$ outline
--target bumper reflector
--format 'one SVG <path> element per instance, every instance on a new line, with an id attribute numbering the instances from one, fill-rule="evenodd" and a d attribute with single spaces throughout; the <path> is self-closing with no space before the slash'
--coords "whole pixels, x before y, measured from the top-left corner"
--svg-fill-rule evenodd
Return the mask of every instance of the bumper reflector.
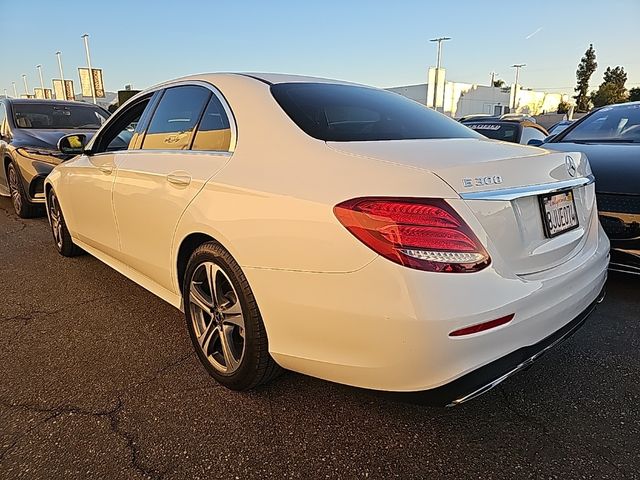
<path id="1" fill-rule="evenodd" d="M 490 329 L 509 323 L 513 319 L 515 314 L 512 314 L 493 320 L 470 326 L 459 329 L 454 331 L 449 334 L 450 337 L 454 337 L 468 335 L 476 333 Z"/>

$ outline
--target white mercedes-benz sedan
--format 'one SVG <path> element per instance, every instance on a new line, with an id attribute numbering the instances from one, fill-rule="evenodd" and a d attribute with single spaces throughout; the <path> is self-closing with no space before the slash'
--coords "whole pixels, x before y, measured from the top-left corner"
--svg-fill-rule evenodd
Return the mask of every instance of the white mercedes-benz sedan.
<path id="1" fill-rule="evenodd" d="M 61 138 L 59 149 L 78 156 L 56 167 L 46 180 L 47 210 L 57 248 L 65 257 L 88 252 L 184 312 L 188 330 L 200 360 L 213 378 L 231 389 L 244 390 L 269 381 L 284 368 L 341 383 L 383 391 L 410 392 L 431 403 L 454 405 L 479 395 L 526 366 L 577 329 L 602 297 L 607 271 L 609 244 L 597 218 L 593 176 L 584 154 L 561 153 L 489 140 L 456 122 L 402 96 L 379 89 L 332 80 L 271 74 L 203 74 L 168 82 L 139 93 L 118 110 L 86 145 L 82 134 Z"/>

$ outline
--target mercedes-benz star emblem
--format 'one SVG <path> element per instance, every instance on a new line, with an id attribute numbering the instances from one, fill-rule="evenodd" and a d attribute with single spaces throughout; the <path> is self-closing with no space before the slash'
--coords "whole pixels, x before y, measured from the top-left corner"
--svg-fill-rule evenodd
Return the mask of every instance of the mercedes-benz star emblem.
<path id="1" fill-rule="evenodd" d="M 576 164 L 574 160 L 571 156 L 567 155 L 565 158 L 565 162 L 567 169 L 568 173 L 571 177 L 575 177 L 577 172 L 577 168 Z"/>

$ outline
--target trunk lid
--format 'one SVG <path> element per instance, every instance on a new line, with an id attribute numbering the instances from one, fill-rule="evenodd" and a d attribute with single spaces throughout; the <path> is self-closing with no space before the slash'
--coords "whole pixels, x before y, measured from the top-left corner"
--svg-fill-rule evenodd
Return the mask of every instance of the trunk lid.
<path id="1" fill-rule="evenodd" d="M 460 195 L 482 226 L 490 240 L 488 247 L 492 256 L 499 255 L 518 275 L 539 272 L 563 263 L 578 253 L 584 247 L 595 206 L 594 185 L 572 187 L 579 227 L 550 238 L 545 235 L 539 193 L 579 182 L 591 173 L 586 157 L 578 153 L 551 152 L 538 148 L 478 139 L 437 139 L 363 142 L 327 142 L 329 148 L 353 155 L 365 156 L 405 166 L 427 170 L 438 176 Z M 507 193 L 506 198 L 491 196 L 497 190 Z M 576 169 L 571 176 L 568 168 L 572 163 Z"/>

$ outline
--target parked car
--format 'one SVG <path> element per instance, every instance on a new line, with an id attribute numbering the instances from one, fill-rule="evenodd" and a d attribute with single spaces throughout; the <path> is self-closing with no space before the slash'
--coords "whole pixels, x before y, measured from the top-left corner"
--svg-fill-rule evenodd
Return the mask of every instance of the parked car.
<path id="1" fill-rule="evenodd" d="M 467 121 L 461 123 L 472 129 L 491 139 L 523 144 L 526 145 L 532 140 L 537 140 L 541 142 L 548 136 L 548 132 L 541 126 L 535 123 L 525 120 L 520 121 L 516 120 L 484 121 Z"/>
<path id="2" fill-rule="evenodd" d="M 2 162 L 0 170 L 0 195 L 10 196 L 17 215 L 24 218 L 32 217 L 42 213 L 45 201 L 43 185 L 44 179 L 56 165 L 71 157 L 60 152 L 57 148 L 57 142 L 62 136 L 75 132 L 83 132 L 88 139 L 100 126 L 110 114 L 98 106 L 76 102 L 67 102 L 51 100 L 1 99 L 0 104 L 0 158 Z"/>
<path id="3" fill-rule="evenodd" d="M 581 151 L 588 156 L 596 181 L 596 193 L 601 222 L 611 241 L 612 248 L 611 261 L 611 269 L 640 275 L 640 102 L 634 102 L 600 108 L 577 121 L 542 146 L 548 149 L 566 151 Z"/>
<path id="4" fill-rule="evenodd" d="M 269 74 L 204 74 L 167 82 L 135 95 L 112 116 L 85 147 L 83 134 L 60 139 L 61 152 L 78 156 L 56 167 L 45 181 L 49 217 L 56 246 L 61 255 L 74 256 L 83 249 L 183 311 L 196 353 L 209 374 L 229 389 L 244 390 L 272 379 L 281 367 L 349 385 L 394 392 L 416 392 L 426 402 L 455 405 L 476 397 L 525 367 L 580 326 L 601 297 L 607 273 L 609 243 L 597 220 L 593 181 L 585 156 L 572 152 L 574 171 L 566 169 L 566 154 L 490 141 L 447 117 L 399 95 L 378 89 L 316 78 Z M 113 142 L 132 122 L 138 123 L 127 147 Z"/>
<path id="5" fill-rule="evenodd" d="M 563 131 L 571 125 L 574 121 L 575 120 L 563 120 L 553 125 L 548 131 L 549 136 L 557 135 L 558 134 Z"/>

